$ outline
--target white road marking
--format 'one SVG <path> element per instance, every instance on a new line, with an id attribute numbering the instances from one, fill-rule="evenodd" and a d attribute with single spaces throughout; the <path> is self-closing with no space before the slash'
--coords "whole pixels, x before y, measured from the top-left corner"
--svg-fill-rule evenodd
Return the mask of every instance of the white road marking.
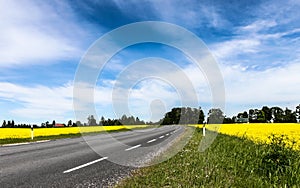
<path id="1" fill-rule="evenodd" d="M 167 133 L 166 136 L 169 136 L 169 133 Z"/>
<path id="2" fill-rule="evenodd" d="M 151 139 L 153 140 L 150 140 L 146 143 L 150 143 L 156 141 L 156 139 Z"/>
<path id="3" fill-rule="evenodd" d="M 31 142 L 34 143 L 40 143 L 49 142 L 51 140 L 40 140 L 42 141 Z"/>
<path id="4" fill-rule="evenodd" d="M 26 145 L 30 144 L 39 143 L 49 142 L 51 140 L 39 140 L 41 141 L 30 142 L 18 143 L 8 144 L 0 145 L 3 147 L 13 146 Z"/>
<path id="5" fill-rule="evenodd" d="M 3 147 L 12 146 L 25 145 L 29 144 L 29 142 L 24 142 L 26 143 L 22 143 L 8 144 L 2 145 Z"/>
<path id="6" fill-rule="evenodd" d="M 162 136 L 158 137 L 160 138 L 164 138 L 163 134 Z"/>
<path id="7" fill-rule="evenodd" d="M 141 146 L 141 144 L 137 145 L 136 145 L 132 147 L 125 149 L 125 151 L 129 151 L 133 149 L 135 149 Z"/>
<path id="8" fill-rule="evenodd" d="M 101 161 L 106 159 L 109 157 L 105 157 L 98 159 L 87 163 L 76 167 L 65 171 L 62 173 L 67 173 L 77 170 L 81 168 L 84 168 L 85 167 Z"/>

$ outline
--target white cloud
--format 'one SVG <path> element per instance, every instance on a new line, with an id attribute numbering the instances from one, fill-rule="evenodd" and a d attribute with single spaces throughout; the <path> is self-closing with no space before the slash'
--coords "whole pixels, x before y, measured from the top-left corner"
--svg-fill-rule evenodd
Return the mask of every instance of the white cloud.
<path id="1" fill-rule="evenodd" d="M 72 106 L 72 87 L 68 84 L 60 87 L 52 88 L 47 87 L 43 86 L 27 87 L 19 85 L 6 82 L 0 82 L 0 97 L 4 100 L 9 100 L 13 104 L 17 105 L 17 106 L 21 105 L 21 107 L 16 107 L 13 109 L 9 109 L 11 114 L 18 117 L 30 119 L 45 119 L 52 120 L 52 118 L 62 119 L 66 113 L 70 111 Z"/>
<path id="2" fill-rule="evenodd" d="M 248 25 L 244 26 L 242 26 L 239 30 L 243 31 L 244 32 L 257 32 L 262 30 L 271 28 L 277 26 L 277 25 L 276 21 L 272 20 L 257 20 L 252 23 Z"/>
<path id="3" fill-rule="evenodd" d="M 234 115 L 239 111 L 233 106 L 239 106 L 250 107 L 255 104 L 268 105 L 274 105 L 283 104 L 289 107 L 294 107 L 300 100 L 298 93 L 300 93 L 299 87 L 300 83 L 299 73 L 300 71 L 300 60 L 281 67 L 277 67 L 263 71 L 244 71 L 238 66 L 234 67 L 222 64 L 221 68 L 225 83 L 226 91 L 226 102 L 229 107 L 226 112 L 230 115 Z M 64 120 L 66 116 L 70 117 L 73 112 L 73 87 L 70 83 L 57 87 L 49 87 L 41 86 L 27 87 L 6 82 L 0 82 L 0 97 L 2 101 L 8 100 L 10 103 L 19 104 L 12 109 L 9 109 L 9 113 L 20 118 L 33 119 L 43 119 L 47 120 L 58 119 Z M 128 102 L 128 107 L 131 113 L 142 118 L 154 120 L 151 115 L 155 116 L 156 120 L 161 117 L 165 111 L 179 104 L 181 100 L 177 90 L 182 88 L 175 88 L 167 82 L 154 78 L 150 78 L 138 82 L 138 85 L 123 93 L 124 96 L 129 95 Z M 113 97 L 113 89 L 112 85 L 117 81 L 107 79 L 106 84 L 95 87 L 94 101 L 87 98 L 87 92 L 94 92 L 94 87 L 84 87 L 88 89 L 79 90 L 82 95 L 80 99 L 86 102 L 95 102 L 97 110 L 99 116 L 103 115 L 113 117 L 115 109 L 111 109 Z M 202 107 L 206 109 L 206 105 L 211 103 L 211 96 L 209 86 L 206 82 L 200 70 L 193 66 L 186 66 L 183 70 L 195 88 Z M 170 72 L 174 78 L 180 75 L 175 72 Z M 182 82 L 179 78 L 176 82 Z M 180 84 L 176 86 L 184 86 Z"/>
<path id="4" fill-rule="evenodd" d="M 10 67 L 15 65 L 34 64 L 40 64 L 52 62 L 56 60 L 71 59 L 78 57 L 82 54 L 82 50 L 77 39 L 87 36 L 87 31 L 76 24 L 76 19 L 70 7 L 66 4 L 57 1 L 53 1 L 52 4 L 46 4 L 35 1 L 26 1 L 4 0 L 0 2 L 0 54 L 1 58 L 0 63 L 0 67 Z M 57 11 L 58 8 L 64 11 Z"/>
<path id="5" fill-rule="evenodd" d="M 147 121 L 156 121 L 163 117 L 167 110 L 168 110 L 175 106 L 180 101 L 180 97 L 176 91 L 169 84 L 162 81 L 163 80 L 152 79 L 148 79 L 150 80 L 145 80 L 139 83 L 138 88 L 131 89 L 129 92 L 128 105 L 129 103 L 129 110 L 131 114 L 141 117 Z M 158 107 L 155 105 L 159 105 Z M 159 102 L 160 104 L 156 103 Z"/>
<path id="6" fill-rule="evenodd" d="M 53 119 L 66 121 L 66 117 L 74 119 L 73 114 L 73 84 L 66 84 L 61 86 L 53 87 L 48 87 L 39 85 L 31 87 L 14 84 L 6 82 L 0 82 L 0 98 L 2 102 L 8 101 L 12 105 L 16 105 L 9 109 L 9 113 L 13 117 L 17 117 L 23 119 L 38 120 L 36 121 L 47 120 L 51 120 Z M 85 104 L 90 102 L 99 105 L 105 106 L 111 104 L 111 89 L 104 87 L 90 87 L 86 85 L 82 84 L 80 90 L 76 90 L 80 93 L 75 97 L 80 97 L 81 102 Z M 75 110 L 83 110 L 85 106 L 80 106 Z M 89 94 L 93 94 L 94 91 L 95 101 L 92 97 L 91 99 Z M 86 115 L 83 120 L 87 117 Z"/>
<path id="7" fill-rule="evenodd" d="M 155 15 L 159 20 L 177 24 L 193 29 L 198 28 L 204 24 L 209 26 L 216 27 L 221 27 L 227 24 L 227 21 L 223 17 L 219 15 L 217 7 L 212 4 L 206 3 L 205 2 L 191 1 L 183 2 L 179 0 L 171 1 L 151 0 L 153 1 L 146 1 L 144 6 L 140 6 L 140 4 L 134 1 L 125 2 L 121 1 L 114 1 L 120 10 L 126 14 L 134 14 L 135 17 L 140 17 L 140 18 L 149 20 L 149 16 Z M 145 12 L 145 6 L 149 9 Z"/>
<path id="8" fill-rule="evenodd" d="M 229 57 L 231 58 L 239 55 L 242 54 L 254 53 L 259 51 L 259 47 L 261 43 L 260 40 L 254 38 L 250 38 L 246 37 L 248 38 L 236 39 L 235 39 L 227 41 L 213 45 L 212 46 L 211 48 L 215 56 L 220 59 L 225 59 Z"/>
<path id="9" fill-rule="evenodd" d="M 300 31 L 300 28 L 295 27 L 283 29 L 282 25 L 276 21 L 270 20 L 258 19 L 247 25 L 234 28 L 235 32 L 235 36 L 227 40 L 220 42 L 215 43 L 210 45 L 212 52 L 221 63 L 225 63 L 229 65 L 236 66 L 242 65 L 244 67 L 254 67 L 262 69 L 267 69 L 272 66 L 276 66 L 291 62 L 293 59 L 297 59 L 299 56 L 299 50 L 300 44 L 298 39 L 294 37 L 289 37 L 293 35 L 297 36 Z"/>
<path id="10" fill-rule="evenodd" d="M 284 105 L 281 107 L 289 107 L 293 109 L 299 103 L 300 99 L 299 94 L 300 90 L 299 86 L 300 82 L 299 71 L 300 73 L 300 61 L 291 63 L 281 67 L 275 67 L 267 70 L 261 71 L 244 71 L 237 67 L 235 68 L 229 66 L 221 68 L 224 76 L 226 91 L 226 99 L 228 107 L 227 112 L 231 115 L 236 115 L 234 114 L 242 110 L 241 107 L 245 107 L 244 111 L 251 107 L 259 108 L 263 105 L 278 106 Z"/>

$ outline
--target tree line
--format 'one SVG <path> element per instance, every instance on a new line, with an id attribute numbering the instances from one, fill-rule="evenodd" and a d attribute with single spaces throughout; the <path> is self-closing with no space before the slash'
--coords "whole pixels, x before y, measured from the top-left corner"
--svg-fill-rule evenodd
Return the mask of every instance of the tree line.
<path id="1" fill-rule="evenodd" d="M 171 109 L 171 111 L 167 112 L 162 119 L 157 122 L 146 122 L 141 120 L 137 117 L 124 115 L 120 118 L 116 119 L 106 119 L 102 116 L 98 122 L 93 115 L 88 116 L 86 124 L 79 121 L 74 122 L 70 120 L 66 123 L 61 124 L 57 124 L 54 119 L 51 124 L 49 121 L 43 122 L 40 126 L 36 125 L 26 124 L 16 124 L 14 120 L 10 120 L 8 121 L 4 120 L 1 127 L 4 128 L 29 128 L 32 126 L 35 128 L 41 127 L 41 128 L 64 127 L 91 126 L 102 126 L 125 125 L 148 125 L 159 124 L 163 125 L 178 124 L 192 124 L 215 123 L 247 123 L 245 122 L 254 123 L 295 123 L 300 121 L 300 104 L 293 110 L 287 108 L 283 109 L 279 107 L 272 107 L 264 106 L 260 109 L 249 109 L 248 111 L 240 112 L 235 116 L 231 117 L 227 117 L 221 109 L 217 108 L 213 108 L 209 110 L 206 117 L 204 112 L 201 107 L 197 108 L 185 107 L 176 107 Z"/>
<path id="2" fill-rule="evenodd" d="M 266 106 L 264 106 L 260 109 L 249 109 L 249 111 L 244 111 L 243 113 L 239 113 L 238 115 L 233 117 L 233 120 L 240 118 L 248 118 L 249 122 L 252 123 L 294 123 L 299 122 L 300 114 L 300 105 L 298 105 L 294 111 L 288 108 L 283 109 L 279 107 L 272 107 L 270 108 Z"/>
<path id="3" fill-rule="evenodd" d="M 105 119 L 102 115 L 101 120 L 97 122 L 97 121 L 94 116 L 95 115 L 89 115 L 87 118 L 87 122 L 81 123 L 83 122 L 79 121 L 74 122 L 70 120 L 66 123 L 57 123 L 54 119 L 51 124 L 49 121 L 48 121 L 41 123 L 40 126 L 39 126 L 35 124 L 34 125 L 28 124 L 15 124 L 14 120 L 10 120 L 8 121 L 4 120 L 1 127 L 4 128 L 31 128 L 32 125 L 35 128 L 48 128 L 63 127 L 67 127 L 88 126 L 104 126 L 125 125 L 143 125 L 148 124 L 146 125 L 156 124 L 152 122 L 146 122 L 142 120 L 141 121 L 138 117 L 130 116 L 123 115 L 121 118 L 117 119 L 109 119 L 111 118 Z"/>
<path id="4" fill-rule="evenodd" d="M 231 117 L 227 117 L 224 113 L 220 108 L 213 108 L 209 110 L 206 119 L 203 111 L 200 106 L 199 108 L 181 107 L 174 108 L 170 111 L 166 113 L 164 117 L 161 121 L 161 125 L 180 124 L 191 124 L 214 123 L 245 123 L 249 122 L 250 123 L 296 123 L 300 121 L 300 103 L 294 111 L 288 108 L 282 109 L 279 107 L 270 107 L 264 106 L 260 109 L 250 109 L 246 111 L 239 113 L 235 116 Z"/>

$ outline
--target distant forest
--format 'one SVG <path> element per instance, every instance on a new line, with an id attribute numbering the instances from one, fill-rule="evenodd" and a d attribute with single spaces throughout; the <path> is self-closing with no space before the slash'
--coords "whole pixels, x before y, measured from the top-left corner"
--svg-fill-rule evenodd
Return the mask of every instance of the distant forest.
<path id="1" fill-rule="evenodd" d="M 21 124 L 16 124 L 13 120 L 9 121 L 3 120 L 1 128 L 28 128 L 32 126 L 35 128 L 70 127 L 85 126 L 101 126 L 124 125 L 145 125 L 143 124 L 152 125 L 190 124 L 217 123 L 261 123 L 296 123 L 300 121 L 300 104 L 293 110 L 287 108 L 283 109 L 279 107 L 271 107 L 263 106 L 262 109 L 249 109 L 248 111 L 240 112 L 235 116 L 231 117 L 227 117 L 222 110 L 218 108 L 214 108 L 209 110 L 206 117 L 204 112 L 201 107 L 197 108 L 185 107 L 177 107 L 166 113 L 162 119 L 157 122 L 146 122 L 141 120 L 137 117 L 131 116 L 128 117 L 125 115 L 118 119 L 106 119 L 102 116 L 98 122 L 93 115 L 87 116 L 87 123 L 83 123 L 79 121 L 74 122 L 70 120 L 66 123 L 57 123 L 54 119 L 51 124 L 49 121 L 44 122 L 39 125 Z"/>

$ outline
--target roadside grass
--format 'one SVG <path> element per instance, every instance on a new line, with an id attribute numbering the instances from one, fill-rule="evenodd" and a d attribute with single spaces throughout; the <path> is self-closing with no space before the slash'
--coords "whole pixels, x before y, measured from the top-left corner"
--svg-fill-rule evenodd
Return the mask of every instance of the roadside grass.
<path id="1" fill-rule="evenodd" d="M 256 143 L 244 137 L 238 137 L 219 134 L 213 144 L 205 152 L 199 152 L 198 149 L 202 136 L 202 129 L 197 128 L 189 143 L 178 153 L 173 157 L 163 163 L 139 169 L 133 172 L 133 176 L 125 179 L 119 183 L 116 187 L 298 187 L 300 184 L 300 153 L 285 145 L 283 141 L 288 138 L 285 136 L 270 135 L 268 144 L 260 143 Z"/>

